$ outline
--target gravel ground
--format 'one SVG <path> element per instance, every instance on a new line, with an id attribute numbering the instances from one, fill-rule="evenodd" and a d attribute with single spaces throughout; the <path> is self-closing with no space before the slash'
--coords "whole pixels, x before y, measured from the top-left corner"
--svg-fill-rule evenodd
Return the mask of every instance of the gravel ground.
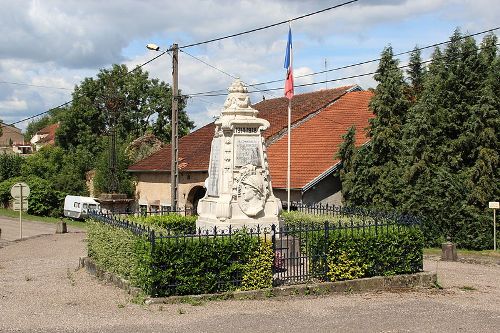
<path id="1" fill-rule="evenodd" d="M 158 305 L 150 306 L 138 305 L 122 290 L 100 281 L 81 270 L 77 270 L 78 258 L 86 254 L 84 233 L 71 233 L 62 235 L 47 235 L 11 243 L 0 250 L 0 332 L 237 332 L 450 332 L 492 332 L 500 330 L 500 266 L 495 263 L 484 265 L 456 262 L 425 261 L 425 269 L 438 272 L 439 283 L 444 289 L 425 289 L 414 291 L 407 291 L 299 297 L 273 298 L 266 300 L 224 301 L 210 302 L 195 306 L 187 304 Z"/>

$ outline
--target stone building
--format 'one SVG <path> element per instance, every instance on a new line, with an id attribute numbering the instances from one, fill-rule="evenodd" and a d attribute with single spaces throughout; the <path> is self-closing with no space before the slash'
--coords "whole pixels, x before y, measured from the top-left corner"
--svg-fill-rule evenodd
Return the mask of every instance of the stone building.
<path id="1" fill-rule="evenodd" d="M 356 145 L 362 145 L 368 141 L 365 130 L 368 126 L 368 120 L 374 116 L 369 109 L 369 102 L 374 93 L 362 90 L 358 85 L 342 87 L 295 95 L 292 100 L 291 169 L 291 200 L 309 203 L 320 203 L 341 204 L 340 183 L 334 172 L 339 165 L 339 160 L 336 156 L 343 135 L 351 125 L 355 125 L 357 130 Z M 206 194 L 204 183 L 208 176 L 211 143 L 215 130 L 215 123 L 210 123 L 179 139 L 179 207 L 196 208 L 199 200 Z M 287 197 L 286 179 L 287 171 L 287 119 L 288 99 L 284 98 L 267 99 L 251 106 L 259 111 L 258 117 L 267 120 L 270 125 L 263 133 L 266 147 L 272 186 L 274 195 L 285 202 Z M 136 205 L 149 210 L 170 208 L 170 180 L 171 146 L 166 147 L 129 167 L 128 171 L 136 177 Z"/>

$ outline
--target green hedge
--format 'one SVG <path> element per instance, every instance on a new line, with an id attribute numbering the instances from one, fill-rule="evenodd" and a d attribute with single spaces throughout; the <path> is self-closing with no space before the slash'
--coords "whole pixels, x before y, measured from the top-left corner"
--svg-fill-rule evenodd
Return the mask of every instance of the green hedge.
<path id="1" fill-rule="evenodd" d="M 146 238 L 135 235 L 129 230 L 114 227 L 97 221 L 87 220 L 88 256 L 92 258 L 98 266 L 108 271 L 116 274 L 128 280 L 133 284 L 139 286 L 146 286 L 145 281 L 150 273 L 148 267 L 144 267 L 145 263 L 144 258 L 146 258 L 150 249 L 149 244 Z"/>
<path id="2" fill-rule="evenodd" d="M 251 262 L 260 246 L 260 238 L 247 235 L 244 231 L 231 236 L 171 238 L 156 242 L 150 261 L 152 268 L 152 294 L 158 296 L 195 294 L 220 292 L 236 289 L 243 277 L 253 269 Z"/>
<path id="3" fill-rule="evenodd" d="M 129 220 L 137 223 L 155 228 L 156 230 L 161 229 L 168 230 L 170 234 L 196 234 L 196 222 L 197 216 L 186 216 L 175 213 L 171 213 L 167 215 L 153 215 L 145 217 L 130 217 Z"/>
<path id="4" fill-rule="evenodd" d="M 274 255 L 271 243 L 242 231 L 230 236 L 191 236 L 181 235 L 158 238 L 158 232 L 153 245 L 145 236 L 137 236 L 128 230 L 89 220 L 88 227 L 88 254 L 101 267 L 125 278 L 152 296 L 183 295 L 222 292 L 238 289 L 245 290 L 268 288 L 273 284 L 273 265 Z M 364 277 L 414 273 L 422 270 L 423 254 L 423 240 L 422 233 L 418 227 L 396 226 L 373 227 L 349 228 L 310 232 L 301 241 L 302 253 L 308 255 L 310 271 L 313 277 L 323 280 L 344 280 Z M 306 235 L 299 233 L 296 237 Z"/>
<path id="5" fill-rule="evenodd" d="M 153 246 L 145 237 L 138 236 L 127 230 L 88 220 L 88 255 L 101 267 L 127 279 L 134 285 L 154 296 L 183 295 L 222 292 L 239 288 L 245 290 L 272 287 L 272 263 L 274 258 L 271 245 L 258 237 L 248 235 L 244 231 L 230 236 L 215 236 L 157 238 Z"/>
<path id="6" fill-rule="evenodd" d="M 307 226 L 316 227 L 320 227 L 322 228 L 325 222 L 336 225 L 358 225 L 371 223 L 375 220 L 373 218 L 366 216 L 364 217 L 351 215 L 351 216 L 334 215 L 322 214 L 311 214 L 303 212 L 295 211 L 281 211 L 281 217 L 288 228 L 297 228 Z"/>
<path id="7" fill-rule="evenodd" d="M 423 264 L 423 248 L 424 242 L 422 233 L 419 227 L 391 226 L 387 227 L 356 229 L 344 229 L 330 230 L 326 236 L 324 232 L 319 232 L 308 240 L 307 247 L 311 257 L 310 267 L 313 275 L 317 277 L 326 277 L 330 280 L 344 280 L 363 277 L 382 276 L 414 273 L 422 270 Z"/>

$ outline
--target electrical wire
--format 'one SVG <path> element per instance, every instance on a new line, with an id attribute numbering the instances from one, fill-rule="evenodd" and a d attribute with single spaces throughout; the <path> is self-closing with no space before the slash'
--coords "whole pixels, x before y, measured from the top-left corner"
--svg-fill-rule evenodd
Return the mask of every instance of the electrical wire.
<path id="1" fill-rule="evenodd" d="M 201 45 L 218 41 L 239 36 L 259 31 L 267 29 L 273 27 L 289 23 L 290 22 L 298 20 L 318 14 L 335 9 L 357 2 L 359 0 L 352 0 L 336 5 L 332 6 L 313 12 L 296 17 L 288 20 L 285 20 L 275 23 L 260 27 L 233 34 L 204 41 L 185 45 L 178 48 L 180 49 L 189 48 L 195 46 Z"/>
<path id="2" fill-rule="evenodd" d="M 326 80 L 319 82 L 307 83 L 309 84 L 296 85 L 296 87 L 301 87 L 338 81 L 371 75 L 375 74 L 375 72 L 372 72 L 330 80 Z M 185 95 L 189 97 L 201 96 L 208 97 L 224 96 L 228 93 L 222 93 L 218 94 L 217 92 L 225 92 L 226 90 L 219 89 L 219 90 L 189 94 Z M 40 116 L 53 110 L 67 105 L 72 103 L 74 99 L 73 99 L 60 105 L 43 112 L 34 115 L 17 121 L 10 124 L 11 126 Z M 152 62 L 170 51 L 170 49 L 161 52 L 160 54 L 156 56 L 128 71 L 125 75 L 127 75 Z M 452 41 L 447 41 L 433 44 L 407 51 L 394 54 L 394 56 L 398 56 L 410 53 L 416 50 L 421 50 L 430 48 L 450 43 Z M 331 71 L 349 68 L 381 60 L 378 58 L 336 68 L 329 69 L 327 71 Z M 460 39 L 471 37 L 498 30 L 500 27 L 497 27 L 481 31 L 476 33 L 463 36 Z M 276 80 L 248 85 L 253 87 L 257 85 L 280 82 L 283 80 Z M 297 78 L 325 73 L 326 71 L 321 71 L 313 73 L 295 77 Z M 262 89 L 258 92 L 266 92 L 279 90 L 283 88 Z M 254 91 L 249 93 L 255 93 Z M 5 125 L 1 125 L 2 128 Z"/>
<path id="3" fill-rule="evenodd" d="M 328 72 L 337 71 L 371 63 L 376 62 L 381 60 L 381 58 L 374 59 L 363 61 L 356 63 L 325 70 L 307 74 L 300 75 L 293 78 L 296 79 L 327 73 Z M 416 48 L 406 51 L 394 54 L 393 56 L 396 57 L 410 53 L 418 50 L 419 51 L 443 45 L 449 44 L 452 41 L 448 40 L 447 41 L 436 43 L 422 47 Z M 460 40 L 471 37 L 495 31 L 500 29 L 500 27 L 496 27 L 491 29 L 486 30 L 472 34 L 462 36 L 457 40 Z M 278 80 L 273 80 L 251 84 L 249 87 L 253 87 L 261 85 L 275 83 L 284 81 L 281 79 L 276 79 Z M 226 91 L 222 89 L 217 89 L 219 90 L 214 90 L 205 92 L 201 92 L 190 94 L 190 96 L 210 94 Z"/>
<path id="4" fill-rule="evenodd" d="M 214 69 L 234 79 L 240 79 L 240 78 L 229 73 L 199 58 L 183 50 L 179 50 L 182 52 L 213 69 Z M 263 92 L 261 89 L 253 87 L 258 91 L 253 91 L 256 92 Z M 277 97 L 276 95 L 272 93 L 268 93 L 268 95 L 275 97 Z M 250 86 L 250 85 L 242 80 L 241 80 L 246 86 Z M 188 94 L 187 95 L 192 97 L 192 95 Z"/>
<path id="5" fill-rule="evenodd" d="M 38 85 L 25 83 L 17 82 L 4 81 L 0 81 L 0 84 L 7 84 L 14 85 L 25 86 L 41 88 L 59 89 L 62 90 L 74 90 L 70 88 L 58 87 L 54 86 Z"/>
<path id="6" fill-rule="evenodd" d="M 289 20 L 282 21 L 262 27 L 256 28 L 233 34 L 204 41 L 186 45 L 177 48 L 182 49 L 209 43 L 239 36 L 266 29 L 293 21 L 312 16 L 321 13 L 345 6 L 352 3 L 359 1 L 357 0 L 352 0 L 333 6 L 329 7 L 313 12 L 296 17 Z M 162 56 L 167 53 L 173 50 L 171 47 L 156 56 L 141 64 L 137 66 L 125 74 L 127 75 L 137 70 L 154 61 Z M 46 111 L 18 121 L 10 124 L 13 125 L 29 120 L 49 112 L 55 108 L 53 108 Z M 64 106 L 73 102 L 73 99 L 69 101 L 62 104 L 58 107 Z"/>

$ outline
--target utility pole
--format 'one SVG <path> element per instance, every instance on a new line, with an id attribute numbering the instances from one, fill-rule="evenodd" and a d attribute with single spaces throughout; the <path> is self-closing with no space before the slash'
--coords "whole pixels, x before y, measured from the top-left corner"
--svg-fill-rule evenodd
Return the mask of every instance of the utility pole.
<path id="1" fill-rule="evenodd" d="M 172 90 L 172 104 L 171 127 L 172 134 L 171 135 L 171 183 L 171 205 L 172 211 L 177 211 L 178 196 L 178 98 L 179 100 L 178 91 L 178 44 L 174 43 L 171 48 L 173 53 L 172 60 L 172 73 L 173 79 Z"/>

